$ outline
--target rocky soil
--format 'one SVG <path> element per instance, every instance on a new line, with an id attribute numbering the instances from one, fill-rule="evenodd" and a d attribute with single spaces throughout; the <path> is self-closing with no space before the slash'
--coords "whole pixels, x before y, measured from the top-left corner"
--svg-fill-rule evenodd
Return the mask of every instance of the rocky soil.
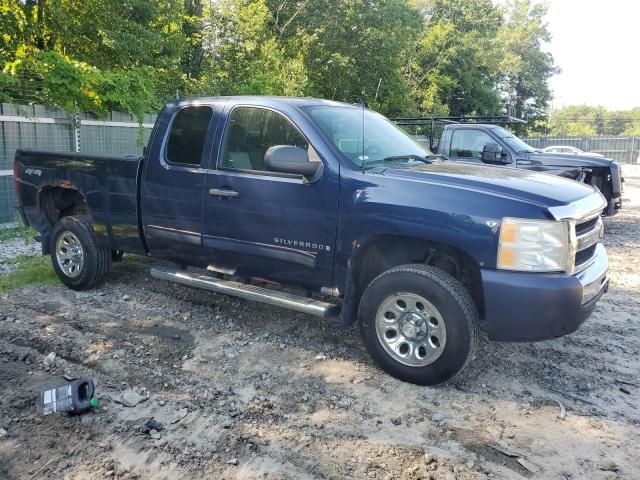
<path id="1" fill-rule="evenodd" d="M 575 334 L 557 340 L 533 344 L 500 344 L 483 341 L 477 358 L 455 383 L 436 388 L 418 387 L 400 382 L 377 370 L 365 352 L 356 331 L 343 332 L 335 321 L 324 322 L 304 315 L 165 283 L 148 276 L 149 261 L 135 258 L 115 265 L 105 285 L 93 292 L 77 293 L 61 286 L 34 285 L 0 296 L 0 478 L 237 479 L 373 478 L 384 479 L 601 479 L 640 478 L 640 166 L 626 169 L 625 210 L 606 222 L 612 286 L 589 321 Z M 39 390 L 66 382 L 63 376 L 94 378 L 101 405 L 90 413 L 76 417 L 37 414 L 36 401 Z M 16 247 L 15 242 L 0 243 L 0 257 Z"/>

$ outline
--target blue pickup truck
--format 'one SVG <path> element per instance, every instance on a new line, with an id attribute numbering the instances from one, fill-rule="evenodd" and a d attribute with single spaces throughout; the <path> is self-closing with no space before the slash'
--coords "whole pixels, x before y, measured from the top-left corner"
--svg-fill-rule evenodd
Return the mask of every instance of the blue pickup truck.
<path id="1" fill-rule="evenodd" d="M 159 115 L 143 157 L 110 156 L 19 150 L 14 161 L 15 184 L 22 220 L 39 231 L 43 254 L 50 254 L 55 271 L 63 283 L 75 290 L 90 289 L 103 281 L 111 265 L 126 252 L 172 261 L 175 267 L 157 266 L 150 270 L 154 277 L 324 317 L 339 316 L 345 327 L 357 322 L 367 350 L 380 367 L 399 379 L 423 385 L 439 384 L 458 375 L 472 358 L 482 318 L 490 339 L 501 341 L 532 341 L 550 339 L 573 332 L 590 314 L 608 286 L 608 258 L 601 241 L 603 233 L 601 214 L 607 202 L 595 188 L 559 177 L 510 168 L 441 161 L 382 116 L 364 108 L 325 100 L 261 97 L 179 99 L 166 105 Z"/>

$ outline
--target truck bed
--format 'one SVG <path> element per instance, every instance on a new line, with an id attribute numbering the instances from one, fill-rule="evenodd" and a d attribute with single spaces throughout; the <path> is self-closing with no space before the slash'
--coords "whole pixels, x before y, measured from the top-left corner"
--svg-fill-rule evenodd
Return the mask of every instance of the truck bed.
<path id="1" fill-rule="evenodd" d="M 54 208 L 62 212 L 65 207 L 65 192 L 75 188 L 83 197 L 93 218 L 93 226 L 100 242 L 107 244 L 113 249 L 144 253 L 145 249 L 140 233 L 138 218 L 138 186 L 143 158 L 135 155 L 120 156 L 91 155 L 83 153 L 70 153 L 19 149 L 16 153 L 14 169 L 14 176 L 21 214 L 26 223 L 32 226 L 42 233 L 51 227 L 51 222 L 47 217 L 47 210 Z M 43 205 L 43 192 L 47 192 L 47 206 Z M 47 245 L 43 245 L 43 251 L 47 251 Z"/>

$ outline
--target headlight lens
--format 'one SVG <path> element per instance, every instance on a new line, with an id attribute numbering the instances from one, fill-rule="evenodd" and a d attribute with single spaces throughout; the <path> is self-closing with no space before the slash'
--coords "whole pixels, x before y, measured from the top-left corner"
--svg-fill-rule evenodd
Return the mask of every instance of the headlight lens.
<path id="1" fill-rule="evenodd" d="M 571 256 L 575 254 L 575 250 L 572 246 L 570 223 L 565 221 L 535 220 L 511 218 L 504 218 L 501 225 L 497 264 L 498 269 L 537 272 L 571 271 L 573 262 Z"/>

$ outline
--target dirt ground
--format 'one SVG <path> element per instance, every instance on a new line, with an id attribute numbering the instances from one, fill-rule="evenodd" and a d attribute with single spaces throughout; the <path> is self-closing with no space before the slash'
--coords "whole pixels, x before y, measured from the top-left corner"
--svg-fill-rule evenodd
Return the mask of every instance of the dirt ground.
<path id="1" fill-rule="evenodd" d="M 591 318 L 575 334 L 557 340 L 533 344 L 501 344 L 482 341 L 478 357 L 455 383 L 436 388 L 418 387 L 395 380 L 376 368 L 365 352 L 356 330 L 344 334 L 335 321 L 323 322 L 309 316 L 169 284 L 150 278 L 148 260 L 133 258 L 115 265 L 105 285 L 93 292 L 78 293 L 57 285 L 33 285 L 0 295 L 0 479 L 64 478 L 173 479 L 304 479 L 308 478 L 449 479 L 581 479 L 640 478 L 640 166 L 626 168 L 625 210 L 606 222 L 612 286 Z M 66 382 L 62 376 L 94 378 L 101 403 L 93 412 L 81 416 L 39 415 L 34 407 L 39 390 Z M 128 408 L 114 401 L 127 388 L 134 388 L 146 400 Z M 152 416 L 163 425 L 159 431 L 143 427 Z M 51 351 L 57 357 L 48 367 L 42 362 Z"/>

